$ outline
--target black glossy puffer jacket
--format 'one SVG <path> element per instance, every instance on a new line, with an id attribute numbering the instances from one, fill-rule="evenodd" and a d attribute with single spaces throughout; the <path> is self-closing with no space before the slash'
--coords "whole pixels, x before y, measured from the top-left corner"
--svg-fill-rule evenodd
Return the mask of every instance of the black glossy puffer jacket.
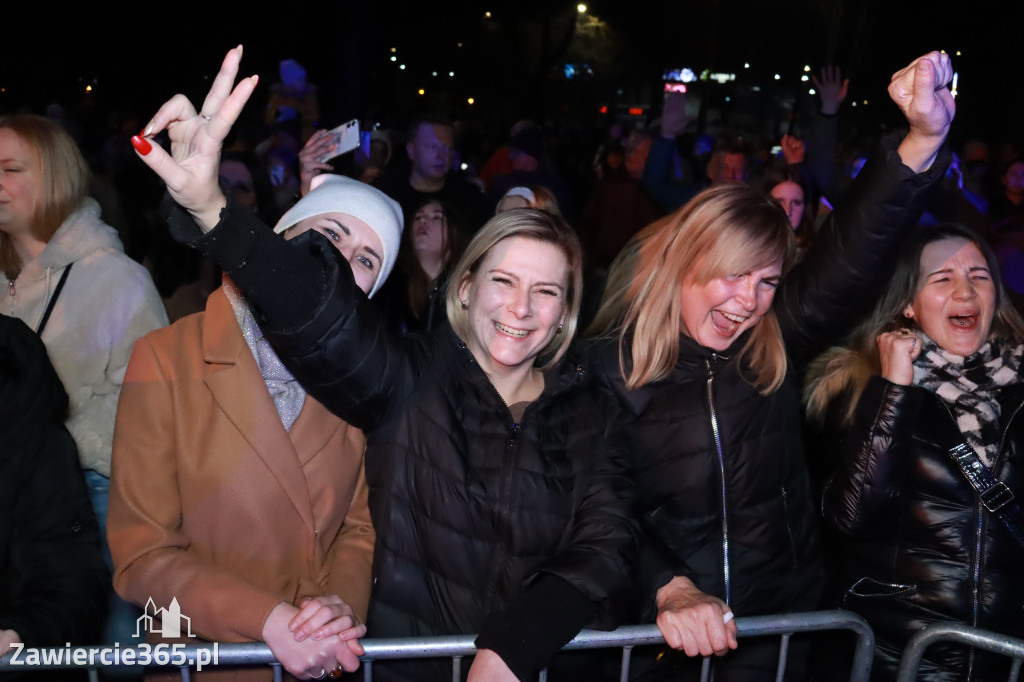
<path id="1" fill-rule="evenodd" d="M 629 426 L 637 478 L 637 496 L 647 531 L 641 565 L 643 612 L 652 618 L 654 591 L 676 575 L 687 575 L 701 590 L 725 600 L 739 617 L 816 608 L 822 582 L 816 522 L 803 446 L 799 383 L 809 359 L 849 327 L 869 307 L 888 274 L 897 245 L 918 219 L 932 184 L 941 176 L 946 163 L 939 162 L 920 176 L 901 164 L 894 139 L 885 139 L 882 153 L 868 163 L 806 258 L 781 284 L 774 301 L 790 369 L 782 388 L 765 397 L 744 377 L 745 368 L 735 358 L 746 337 L 738 338 L 728 350 L 719 354 L 682 335 L 678 363 L 668 378 L 626 391 L 614 340 L 594 345 L 595 369 L 616 392 L 631 421 Z M 742 655 L 744 644 L 726 662 Z"/>
<path id="2" fill-rule="evenodd" d="M 825 491 L 823 506 L 827 522 L 847 537 L 845 560 L 841 575 L 842 605 L 865 616 L 876 634 L 875 679 L 894 679 L 900 654 L 908 639 L 924 625 L 937 621 L 954 621 L 1024 638 L 1024 552 L 997 517 L 985 510 L 946 449 L 964 440 L 948 408 L 935 394 L 920 387 L 900 386 L 874 376 L 861 395 L 852 424 L 839 451 L 837 468 Z M 919 679 L 934 681 L 1007 679 L 1009 659 L 950 644 L 938 644 L 928 648 Z M 1003 446 L 991 469 L 1020 499 L 1024 494 L 1024 384 L 1003 388 L 1000 397 Z"/>

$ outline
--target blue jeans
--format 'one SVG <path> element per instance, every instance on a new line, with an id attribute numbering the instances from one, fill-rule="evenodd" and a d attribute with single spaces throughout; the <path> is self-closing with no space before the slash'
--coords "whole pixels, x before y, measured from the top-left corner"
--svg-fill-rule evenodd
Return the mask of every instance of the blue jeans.
<path id="1" fill-rule="evenodd" d="M 103 628 L 102 643 L 109 646 L 119 643 L 123 647 L 136 646 L 146 641 L 144 636 L 134 637 L 137 618 L 143 614 L 142 609 L 122 599 L 111 588 L 107 618 Z M 109 571 L 113 572 L 112 558 L 106 535 L 106 527 L 109 492 L 109 479 L 93 470 L 84 470 L 83 474 L 92 506 L 99 525 L 103 557 Z M 127 676 L 138 676 L 141 680 L 141 668 L 125 668 L 123 674 L 116 676 L 122 680 Z M 108 674 L 115 671 L 107 669 Z"/>

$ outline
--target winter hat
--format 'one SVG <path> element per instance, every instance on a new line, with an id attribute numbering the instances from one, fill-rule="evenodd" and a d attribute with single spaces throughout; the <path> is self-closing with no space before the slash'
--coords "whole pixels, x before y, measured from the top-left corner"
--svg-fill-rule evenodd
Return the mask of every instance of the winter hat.
<path id="1" fill-rule="evenodd" d="M 364 183 L 340 175 L 322 174 L 313 178 L 311 191 L 283 215 L 273 230 L 277 233 L 282 233 L 302 220 L 322 214 L 338 212 L 350 215 L 363 221 L 380 237 L 383 248 L 381 268 L 367 296 L 372 297 L 380 288 L 392 270 L 397 258 L 404 221 L 401 206 L 380 191 Z"/>
<path id="2" fill-rule="evenodd" d="M 515 186 L 507 191 L 502 198 L 509 197 L 520 197 L 527 201 L 530 206 L 532 207 L 536 205 L 537 201 L 535 194 L 533 191 L 526 187 L 520 186 Z"/>
<path id="3" fill-rule="evenodd" d="M 307 77 L 307 73 L 303 66 L 294 59 L 289 58 L 280 62 L 279 72 L 281 77 L 281 80 L 285 85 L 292 86 L 298 81 Z"/>

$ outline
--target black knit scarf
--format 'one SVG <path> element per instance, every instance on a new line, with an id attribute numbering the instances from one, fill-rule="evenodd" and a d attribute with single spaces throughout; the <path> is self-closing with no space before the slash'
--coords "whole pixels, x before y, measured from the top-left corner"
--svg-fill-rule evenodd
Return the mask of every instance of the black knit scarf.
<path id="1" fill-rule="evenodd" d="M 926 335 L 922 334 L 922 352 L 914 363 L 914 384 L 936 393 L 951 409 L 961 432 L 985 464 L 991 466 L 997 455 L 1000 433 L 999 425 L 1000 409 L 996 394 L 999 388 L 1020 381 L 1019 374 L 1024 345 L 991 341 L 985 344 L 974 354 L 965 358 L 945 351 Z"/>

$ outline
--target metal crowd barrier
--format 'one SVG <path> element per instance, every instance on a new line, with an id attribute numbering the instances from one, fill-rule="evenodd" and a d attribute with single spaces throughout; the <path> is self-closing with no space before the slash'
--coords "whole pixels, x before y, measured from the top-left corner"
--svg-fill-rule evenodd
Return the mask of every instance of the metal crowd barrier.
<path id="1" fill-rule="evenodd" d="M 794 634 L 831 630 L 849 630 L 856 634 L 856 647 L 850 682 L 868 682 L 874 646 L 874 635 L 866 621 L 852 612 L 836 610 L 736 618 L 738 637 L 781 636 L 776 681 L 783 682 L 790 637 Z M 463 659 L 475 655 L 474 635 L 391 639 L 366 639 L 362 641 L 365 652 L 362 668 L 365 682 L 373 681 L 373 662 L 399 659 L 452 658 L 452 682 L 461 681 Z M 207 666 L 216 658 L 218 666 L 247 666 L 268 665 L 274 668 L 274 682 L 282 680 L 282 669 L 264 643 L 179 645 L 176 649 L 164 649 L 165 660 L 152 661 L 158 667 L 179 667 L 182 682 L 191 682 L 191 670 L 201 663 Z M 565 647 L 565 651 L 621 648 L 620 682 L 628 680 L 631 655 L 634 646 L 661 645 L 664 641 L 655 625 L 623 626 L 613 631 L 584 630 Z M 88 658 L 91 650 L 95 658 L 100 647 L 67 647 L 36 651 L 48 653 L 50 662 L 28 667 L 12 663 L 11 653 L 0 659 L 0 673 L 13 670 L 28 671 L 80 668 L 88 669 L 91 682 L 99 682 L 98 670 L 107 666 L 101 662 L 81 664 L 68 661 Z M 153 648 L 127 647 L 118 650 L 119 661 L 125 661 L 126 655 L 137 661 L 144 651 L 151 661 L 154 657 Z M 711 656 L 704 659 L 701 681 L 709 680 Z M 541 672 L 539 682 L 546 682 L 547 670 Z M 62 662 L 54 663 L 59 651 Z"/>
<path id="2" fill-rule="evenodd" d="M 1018 680 L 1024 659 L 1024 640 L 981 629 L 973 628 L 962 623 L 932 623 L 915 634 L 909 641 L 902 654 L 897 673 L 897 682 L 911 682 L 916 679 L 920 664 L 926 649 L 934 643 L 941 641 L 950 641 L 975 647 L 994 653 L 1007 656 L 1013 659 L 1007 682 L 1014 682 Z"/>

